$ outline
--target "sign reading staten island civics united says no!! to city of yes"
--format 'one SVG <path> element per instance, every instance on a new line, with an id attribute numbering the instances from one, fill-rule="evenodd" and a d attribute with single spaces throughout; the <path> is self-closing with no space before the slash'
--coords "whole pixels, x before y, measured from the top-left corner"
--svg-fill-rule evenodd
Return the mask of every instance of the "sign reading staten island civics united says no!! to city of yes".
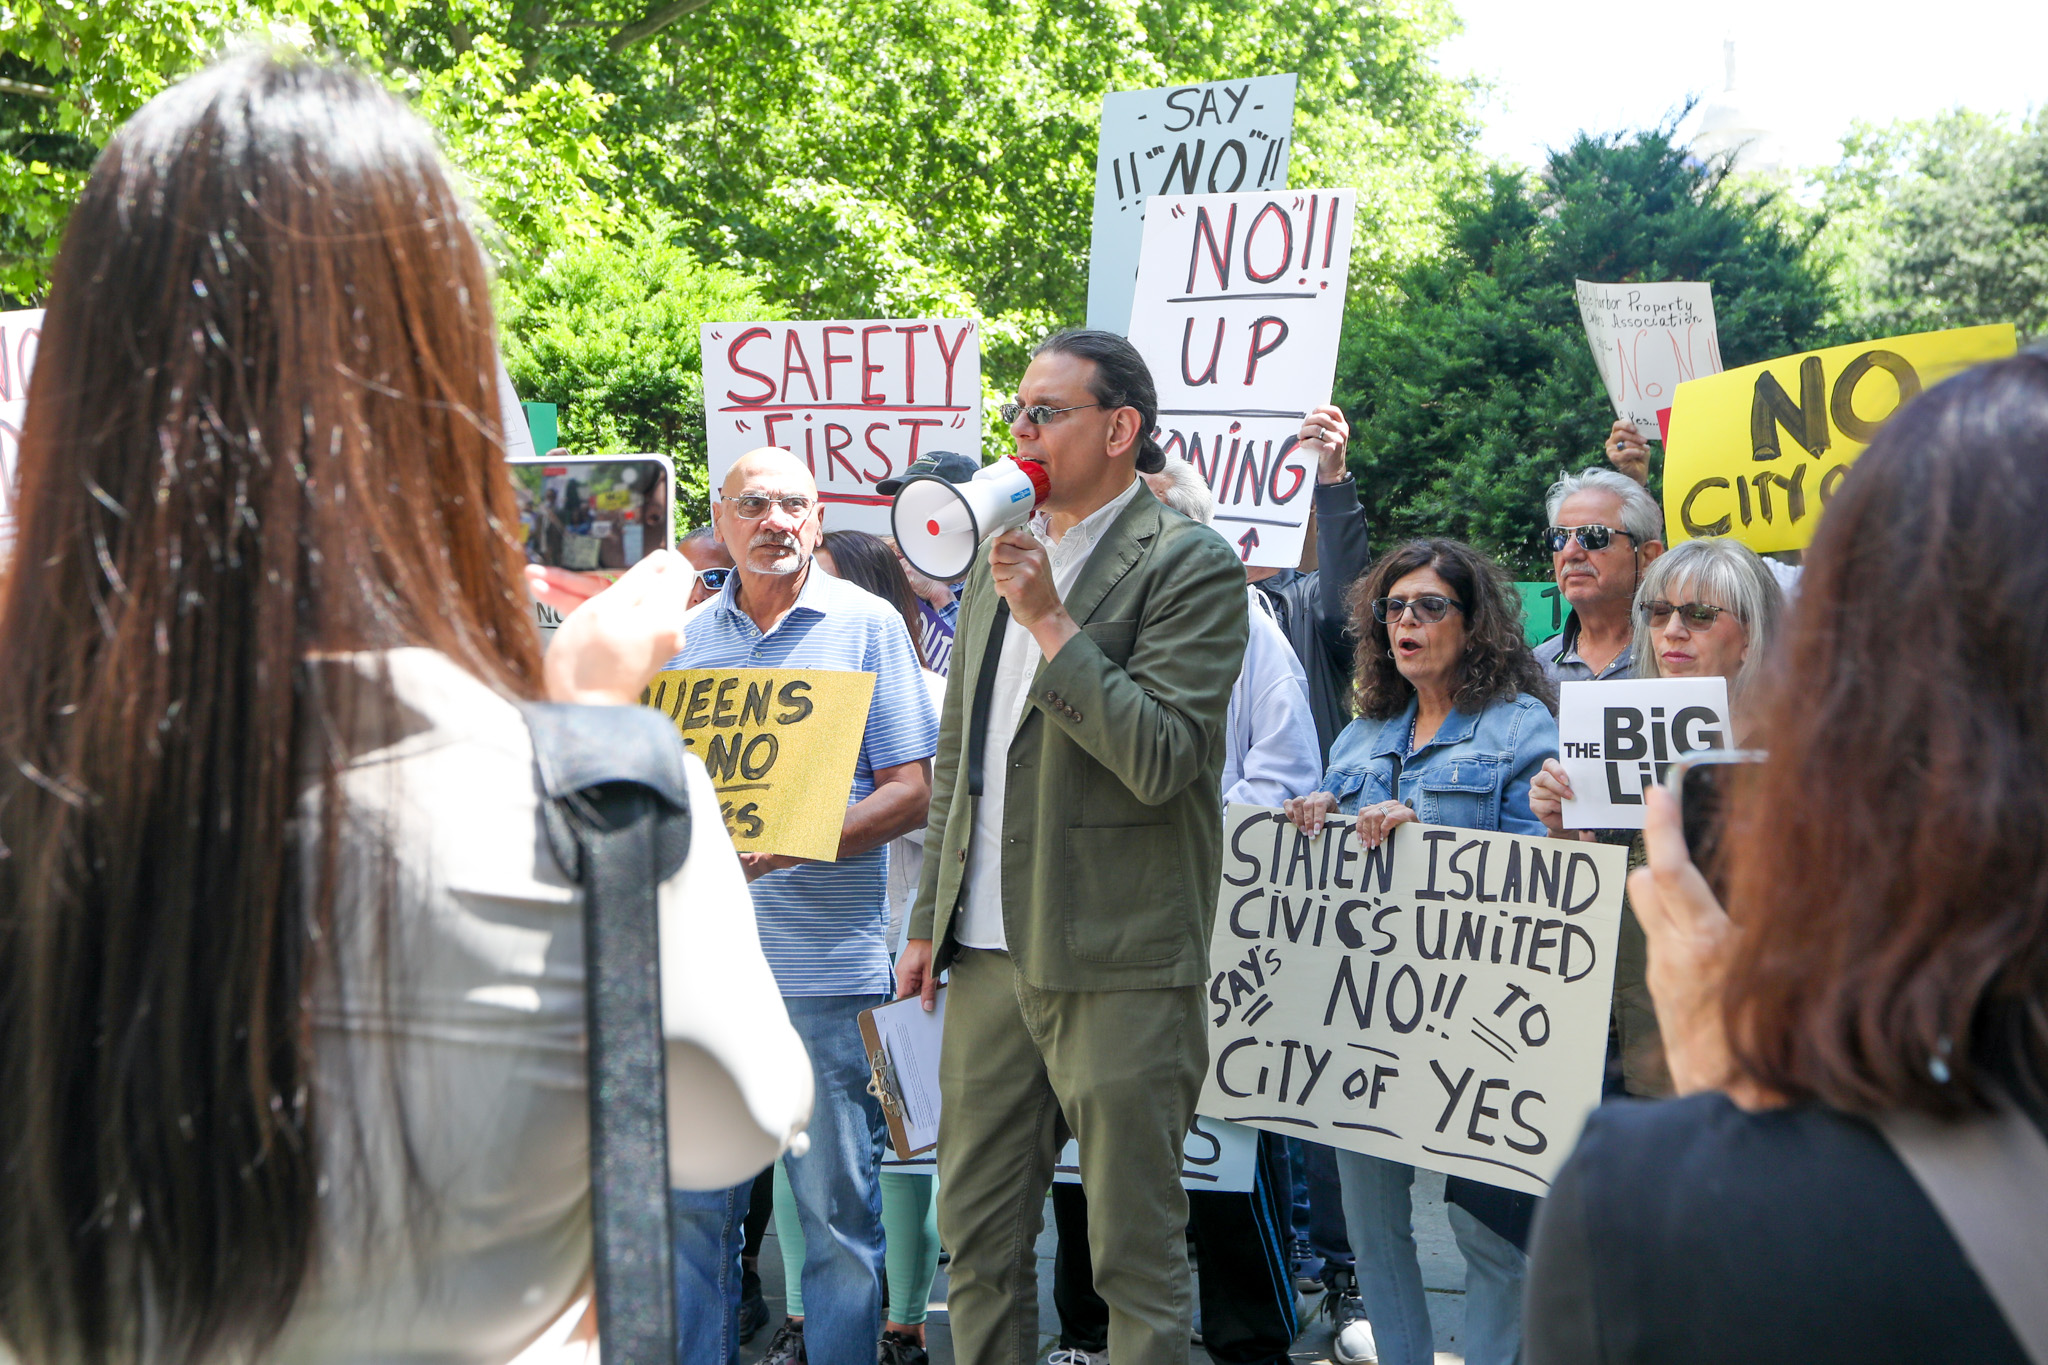
<path id="1" fill-rule="evenodd" d="M 2015 354 L 2016 329 L 2007 324 L 1899 336 L 1784 357 L 1679 384 L 1670 415 L 1664 473 L 1664 505 L 1669 545 L 1698 537 L 1729 536 L 1760 552 L 1795 550 L 1808 546 L 1828 499 L 1886 418 L 1920 391 L 1972 365 Z"/>
<path id="2" fill-rule="evenodd" d="M 1209 1070 L 1197 1109 L 1203 1114 L 1542 1195 L 1600 1097 L 1627 852 L 1621 847 L 1418 824 L 1402 825 L 1375 850 L 1362 846 L 1349 815 L 1333 815 L 1316 840 L 1303 836 L 1279 811 L 1233 804 L 1226 815 L 1224 864 L 1211 950 Z"/>
<path id="3" fill-rule="evenodd" d="M 1300 447 L 1299 432 L 1308 410 L 1330 400 L 1345 301 L 1356 194 L 1349 190 L 1308 189 L 1222 195 L 1152 196 L 1147 206 L 1130 340 L 1147 361 L 1158 391 L 1160 444 L 1193 464 L 1216 496 L 1215 527 L 1251 566 L 1293 567 L 1299 560 L 1315 484 L 1317 449 Z"/>
<path id="4" fill-rule="evenodd" d="M 721 812 L 736 848 L 742 852 L 780 854 L 822 861 L 835 861 L 875 682 L 874 674 L 858 671 L 732 668 L 672 670 L 657 675 L 642 699 L 674 720 L 687 748 L 704 761 L 720 799 Z"/>
<path id="5" fill-rule="evenodd" d="M 817 483 L 827 528 L 890 535 L 889 498 L 876 492 L 873 485 L 902 473 L 922 452 L 950 450 L 979 460 L 982 432 L 981 364 L 978 323 L 964 319 L 910 319 L 906 320 L 717 322 L 702 327 L 708 470 L 714 495 L 739 456 L 768 445 L 787 449 L 806 463 Z"/>

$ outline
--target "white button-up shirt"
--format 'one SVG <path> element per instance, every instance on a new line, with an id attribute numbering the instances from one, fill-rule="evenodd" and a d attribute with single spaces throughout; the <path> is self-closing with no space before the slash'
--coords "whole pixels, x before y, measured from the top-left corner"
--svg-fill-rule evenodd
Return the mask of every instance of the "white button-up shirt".
<path id="1" fill-rule="evenodd" d="M 966 892 L 956 931 L 961 946 L 982 949 L 1008 949 L 1002 910 L 1002 840 L 1008 752 L 1030 698 L 1029 685 L 1044 655 L 1032 633 L 1012 616 L 1008 620 L 996 667 L 982 763 L 984 790 L 976 806 L 970 845 Z M 1063 602 L 1076 583 L 1104 532 L 1135 496 L 1151 493 L 1136 477 L 1129 488 L 1053 541 L 1044 514 L 1034 517 L 1029 528 L 1047 547 L 1056 591 Z"/>

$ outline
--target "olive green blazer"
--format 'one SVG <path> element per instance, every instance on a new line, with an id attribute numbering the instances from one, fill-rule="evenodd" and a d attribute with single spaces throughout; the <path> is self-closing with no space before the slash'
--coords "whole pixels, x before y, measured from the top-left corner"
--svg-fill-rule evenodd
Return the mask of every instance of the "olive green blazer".
<path id="1" fill-rule="evenodd" d="M 1229 699 L 1249 634 L 1243 565 L 1221 536 L 1140 493 L 1105 531 L 1064 604 L 1082 632 L 1040 665 L 1008 753 L 1003 836 L 1003 917 L 1010 954 L 1027 983 L 1052 990 L 1136 989 L 1200 984 L 1208 979 L 1208 944 L 1220 873 L 1220 787 Z M 951 931 L 964 893 L 976 801 L 967 794 L 967 741 L 972 703 L 998 600 L 984 549 L 966 582 L 942 714 L 922 881 L 910 920 L 909 937 L 935 940 L 935 967 L 944 969 L 960 951 Z"/>

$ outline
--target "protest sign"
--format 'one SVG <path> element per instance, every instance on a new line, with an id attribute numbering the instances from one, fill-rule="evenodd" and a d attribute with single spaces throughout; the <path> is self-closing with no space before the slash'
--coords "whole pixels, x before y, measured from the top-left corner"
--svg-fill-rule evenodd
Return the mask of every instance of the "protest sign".
<path id="1" fill-rule="evenodd" d="M 1224 1192 L 1246 1192 L 1254 1187 L 1257 1133 L 1249 1127 L 1197 1114 L 1183 1142 L 1182 1184 L 1185 1189 Z M 1070 1138 L 1056 1159 L 1054 1183 L 1081 1184 L 1078 1142 Z"/>
<path id="2" fill-rule="evenodd" d="M 980 459 L 982 415 L 979 326 L 972 320 L 907 320 L 712 323 L 702 326 L 702 344 L 709 478 L 714 494 L 738 456 L 765 446 L 781 446 L 805 461 L 817 481 L 828 530 L 856 529 L 889 536 L 889 498 L 874 491 L 874 484 L 903 472 L 922 451 L 949 450 Z"/>
<path id="3" fill-rule="evenodd" d="M 1693 753 L 1729 747 L 1731 723 L 1726 679 L 1716 677 L 1562 682 L 1558 718 L 1561 759 L 1575 796 L 1562 804 L 1563 823 L 1567 829 L 1642 829 L 1644 790 L 1664 782 L 1670 763 Z"/>
<path id="4" fill-rule="evenodd" d="M 1091 243 L 1087 326 L 1126 334 L 1130 323 L 1146 202 L 1151 194 L 1225 193 L 1286 188 L 1297 77 L 1287 74 L 1178 87 L 1107 93 L 1102 105 Z"/>
<path id="5" fill-rule="evenodd" d="M 1356 194 L 1348 190 L 1302 190 L 1263 194 L 1154 196 L 1148 204 L 1130 339 L 1148 363 L 1159 393 L 1159 442 L 1198 469 L 1216 496 L 1215 526 L 1253 566 L 1294 567 L 1300 558 L 1317 468 L 1315 451 L 1298 449 L 1301 423 L 1309 408 L 1329 401 L 1343 314 Z"/>
<path id="6" fill-rule="evenodd" d="M 1698 537 L 1729 536 L 1760 552 L 1800 549 L 1808 544 L 1827 502 L 1852 464 L 1890 414 L 1920 391 L 1973 364 L 2014 354 L 2017 336 L 2009 324 L 1908 335 L 1788 356 L 1680 384 L 1671 414 L 1663 481 L 1668 544 Z"/>
<path id="7" fill-rule="evenodd" d="M 681 732 L 685 746 L 704 761 L 720 797 L 721 811 L 737 850 L 835 861 L 875 681 L 871 672 L 744 668 L 675 670 L 658 673 L 642 700 L 669 715 Z"/>
<path id="8" fill-rule="evenodd" d="M 1634 424 L 1646 440 L 1662 440 L 1657 413 L 1671 407 L 1677 384 L 1722 371 L 1710 285 L 1705 283 L 1677 282 L 1606 284 L 1575 280 L 1578 306 L 1597 365 L 1617 416 Z"/>
<path id="9" fill-rule="evenodd" d="M 1522 605 L 1525 639 L 1532 647 L 1561 633 L 1565 613 L 1568 609 L 1558 585 L 1553 581 L 1528 582 L 1518 581 L 1513 584 Z"/>
<path id="10" fill-rule="evenodd" d="M 0 313 L 0 546 L 12 539 L 14 493 L 19 442 L 25 419 L 29 384 L 39 343 L 43 309 Z"/>
<path id="11" fill-rule="evenodd" d="M 1198 1108 L 1205 1114 L 1537 1194 L 1544 1194 L 1599 1097 L 1627 853 L 1619 847 L 1414 824 L 1402 825 L 1376 850 L 1361 845 L 1349 816 L 1333 815 L 1317 839 L 1307 839 L 1278 811 L 1234 804 L 1227 810 L 1224 864 L 1211 950 L 1209 1070 Z"/>

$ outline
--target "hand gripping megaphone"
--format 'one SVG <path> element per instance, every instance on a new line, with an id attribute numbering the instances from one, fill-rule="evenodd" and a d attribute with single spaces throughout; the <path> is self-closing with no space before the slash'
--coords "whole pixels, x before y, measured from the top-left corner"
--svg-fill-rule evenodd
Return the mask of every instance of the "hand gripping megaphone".
<path id="1" fill-rule="evenodd" d="M 897 492 L 891 508 L 892 527 L 898 548 L 911 565 L 933 580 L 950 584 L 964 577 L 972 566 L 977 547 L 984 538 L 1023 524 L 1049 492 L 1049 477 L 1042 463 L 1006 457 L 986 467 L 966 482 L 955 484 L 935 475 L 911 475 Z"/>

